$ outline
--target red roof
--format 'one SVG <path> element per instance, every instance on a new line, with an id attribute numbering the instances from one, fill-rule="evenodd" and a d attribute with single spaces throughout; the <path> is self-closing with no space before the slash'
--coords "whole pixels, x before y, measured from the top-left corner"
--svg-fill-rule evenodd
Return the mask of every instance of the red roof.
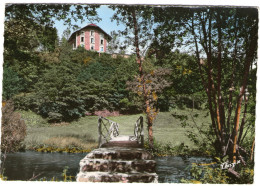
<path id="1" fill-rule="evenodd" d="M 82 28 L 81 28 L 78 30 L 72 33 L 69 39 L 69 41 L 73 38 L 75 34 L 85 28 L 90 27 L 96 27 L 96 29 L 98 29 L 105 34 L 108 38 L 108 40 L 111 40 L 113 38 L 102 29 L 98 26 L 92 23 L 88 25 Z"/>
<path id="2" fill-rule="evenodd" d="M 90 24 L 86 26 L 96 26 L 96 27 L 98 26 L 94 24 Z"/>

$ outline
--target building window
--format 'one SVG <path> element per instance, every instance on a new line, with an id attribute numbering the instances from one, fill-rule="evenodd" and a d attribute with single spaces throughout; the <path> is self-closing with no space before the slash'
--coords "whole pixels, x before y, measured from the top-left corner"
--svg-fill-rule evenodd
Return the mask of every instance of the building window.
<path id="1" fill-rule="evenodd" d="M 100 43 L 101 43 L 102 46 L 104 44 L 104 40 L 102 38 Z"/>
<path id="2" fill-rule="evenodd" d="M 92 44 L 91 46 L 91 50 L 94 50 L 94 46 Z"/>
<path id="3" fill-rule="evenodd" d="M 81 44 L 84 43 L 85 37 L 84 33 L 85 34 L 82 30 L 80 33 L 80 42 Z"/>
<path id="4" fill-rule="evenodd" d="M 91 38 L 91 43 L 95 43 L 94 38 Z"/>
<path id="5" fill-rule="evenodd" d="M 92 29 L 90 32 L 91 37 L 92 36 L 94 36 L 94 31 Z"/>

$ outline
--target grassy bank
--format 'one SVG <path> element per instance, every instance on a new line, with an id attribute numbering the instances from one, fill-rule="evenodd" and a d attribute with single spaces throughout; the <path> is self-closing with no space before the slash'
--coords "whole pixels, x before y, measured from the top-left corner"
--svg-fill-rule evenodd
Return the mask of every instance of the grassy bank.
<path id="1" fill-rule="evenodd" d="M 27 126 L 27 135 L 24 143 L 26 150 L 35 150 L 45 152 L 53 151 L 64 152 L 62 151 L 71 152 L 87 152 L 96 147 L 98 138 L 97 124 L 98 116 L 88 116 L 81 118 L 77 121 L 69 123 L 48 124 L 47 121 L 34 113 L 29 111 L 20 111 Z M 158 148 L 162 146 L 167 150 L 167 148 L 177 152 L 181 147 L 185 147 L 190 150 L 195 149 L 194 145 L 185 134 L 189 130 L 192 128 L 188 127 L 184 128 L 180 125 L 181 121 L 173 117 L 172 114 L 183 115 L 198 114 L 198 118 L 195 118 L 197 124 L 199 125 L 203 123 L 209 123 L 209 117 L 205 117 L 206 113 L 205 111 L 184 109 L 186 110 L 173 110 L 170 112 L 160 112 L 153 126 L 155 141 Z M 107 117 L 119 124 L 120 135 L 133 135 L 134 125 L 135 121 L 142 115 L 128 115 L 113 117 Z M 147 129 L 145 123 L 145 137 L 147 137 Z M 187 120 L 193 124 L 191 117 Z"/>

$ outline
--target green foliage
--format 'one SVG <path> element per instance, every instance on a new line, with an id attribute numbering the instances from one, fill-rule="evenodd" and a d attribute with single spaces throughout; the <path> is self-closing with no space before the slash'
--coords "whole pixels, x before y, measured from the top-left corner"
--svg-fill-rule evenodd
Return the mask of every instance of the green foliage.
<path id="1" fill-rule="evenodd" d="M 38 78 L 42 73 L 42 72 L 45 67 L 44 63 L 40 63 L 39 64 L 40 60 L 37 54 L 38 53 L 31 52 L 33 53 L 30 53 L 26 51 L 9 51 L 8 49 L 8 51 L 4 53 L 4 66 L 11 69 L 13 71 L 23 80 L 22 84 L 17 86 L 24 86 L 24 91 L 27 92 L 31 91 L 33 87 L 33 85 L 37 82 Z M 10 53 L 8 52 L 14 52 L 14 54 Z"/>
<path id="2" fill-rule="evenodd" d="M 38 57 L 34 58 L 34 64 L 28 65 L 34 69 L 26 68 L 21 72 L 22 66 L 15 64 L 16 69 L 25 77 L 35 78 L 27 81 L 32 82 L 30 92 L 26 92 L 15 95 L 14 99 L 16 108 L 23 110 L 31 110 L 46 118 L 50 122 L 72 121 L 85 115 L 85 111 L 92 113 L 101 110 L 117 110 L 124 113 L 133 113 L 140 112 L 140 106 L 137 97 L 130 93 L 126 88 L 126 81 L 132 79 L 136 71 L 129 71 L 130 68 L 134 70 L 134 63 L 133 58 L 127 59 L 122 58 L 114 59 L 109 55 L 104 54 L 100 56 L 95 52 L 87 51 L 82 48 L 73 51 L 65 41 L 61 47 L 57 48 L 52 52 L 43 52 L 39 53 Z M 35 73 L 35 75 L 30 75 L 25 73 L 26 69 L 29 74 Z M 40 61 L 40 66 L 37 66 L 38 60 Z M 130 103 L 123 102 L 127 99 Z"/>
<path id="3" fill-rule="evenodd" d="M 21 93 L 13 97 L 14 105 L 15 105 L 15 109 L 21 110 L 25 110 L 25 111 L 29 110 L 33 111 L 37 113 L 39 112 L 39 106 L 40 106 L 42 102 L 42 98 L 36 93 L 34 92 L 30 92 L 32 93 Z"/>
<path id="4" fill-rule="evenodd" d="M 78 77 L 79 81 L 88 81 L 92 79 L 96 81 L 102 82 L 107 81 L 108 81 L 111 76 L 112 76 L 115 69 L 110 65 L 103 64 L 99 62 L 97 62 L 89 64 L 86 68 L 82 70 Z"/>
<path id="5" fill-rule="evenodd" d="M 248 166 L 249 167 L 242 167 L 240 171 L 239 172 L 241 177 L 239 178 L 237 182 L 239 183 L 252 184 L 254 183 L 254 170 L 253 168 Z"/>
<path id="6" fill-rule="evenodd" d="M 12 98 L 15 95 L 23 90 L 24 90 L 24 83 L 23 79 L 19 77 L 17 73 L 10 68 L 4 66 L 3 71 L 3 100 L 8 100 Z"/>
<path id="7" fill-rule="evenodd" d="M 228 184 L 232 183 L 233 184 L 247 184 L 253 182 L 254 173 L 252 161 L 248 161 L 244 166 L 242 163 L 236 164 L 234 170 L 240 175 L 237 177 L 232 174 L 226 169 L 221 169 L 219 165 L 225 162 L 229 162 L 229 156 L 227 155 L 224 157 L 213 157 L 216 161 L 211 164 L 207 165 L 199 165 L 193 164 L 190 171 L 193 178 L 190 180 L 182 180 L 183 183 L 208 183 L 217 184 L 221 183 Z M 185 128 L 191 128 L 186 130 L 186 136 L 198 147 L 200 152 L 204 152 L 207 156 L 221 156 L 221 153 L 216 151 L 218 144 L 215 138 L 214 130 L 208 125 L 202 124 L 198 125 L 195 120 L 199 115 L 190 113 L 189 115 L 182 115 L 172 114 L 172 116 L 181 121 L 180 125 Z M 251 136 L 244 143 L 249 147 L 245 149 L 249 152 L 252 142 Z M 192 122 L 188 122 L 188 118 L 192 118 Z M 215 164 L 218 166 L 210 166 Z"/>
<path id="8" fill-rule="evenodd" d="M 201 164 L 193 164 L 190 169 L 191 175 L 193 178 L 189 180 L 182 179 L 182 183 L 201 183 L 206 184 L 204 183 L 215 184 L 252 184 L 253 182 L 254 175 L 254 171 L 251 163 L 247 162 L 248 164 L 245 166 L 240 166 L 240 164 L 235 165 L 235 170 L 239 173 L 239 177 L 236 177 L 232 174 L 226 169 L 221 169 L 220 167 L 220 163 L 222 162 L 211 162 L 213 163 L 199 165 Z"/>
<path id="9" fill-rule="evenodd" d="M 178 145 L 172 145 L 174 144 L 170 142 L 162 143 L 157 141 L 155 137 L 153 141 L 154 141 L 153 148 L 150 148 L 148 141 L 145 141 L 144 148 L 146 149 L 155 156 L 159 157 L 166 156 L 192 156 L 190 155 L 198 156 L 202 155 L 203 156 L 208 156 L 208 154 L 201 150 L 196 150 L 198 149 L 191 148 L 183 143 L 181 143 Z"/>
<path id="10" fill-rule="evenodd" d="M 138 108 L 138 102 L 132 101 L 132 98 L 136 100 L 134 96 L 126 90 L 126 81 L 133 78 L 135 72 L 128 69 L 134 69 L 134 62 L 132 58 L 129 59 L 119 58 L 114 59 L 110 56 L 103 55 L 95 58 L 91 57 L 91 61 L 83 68 L 77 78 L 82 84 L 83 90 L 82 95 L 84 96 L 85 104 L 85 109 L 92 113 L 98 110 L 111 110 L 109 111 L 117 110 L 124 113 L 129 113 L 132 111 L 141 111 Z M 125 104 L 121 101 L 122 99 L 126 100 L 126 99 L 130 100 L 131 98 L 131 104 Z"/>
<path id="11" fill-rule="evenodd" d="M 54 22 L 55 24 L 55 19 L 60 21 L 61 19 L 66 24 L 75 28 L 78 26 L 72 24 L 72 20 L 83 20 L 87 19 L 90 21 L 97 21 L 100 19 L 97 15 L 96 9 L 100 6 L 98 5 L 84 5 L 80 4 L 76 5 L 66 4 L 61 5 L 55 4 L 7 4 L 5 11 L 5 17 L 7 21 L 14 18 L 20 21 L 27 21 L 29 25 L 33 25 L 33 23 L 37 23 L 41 25 L 47 25 L 53 28 Z M 36 27 L 35 31 L 41 31 L 42 27 Z M 16 30 L 16 34 L 19 34 L 20 30 Z M 24 33 L 20 33 L 21 35 Z M 21 25 L 24 26 L 26 25 Z"/>
<path id="12" fill-rule="evenodd" d="M 225 184 L 229 183 L 228 181 L 229 177 L 227 175 L 227 170 L 223 170 L 219 168 L 214 168 L 207 166 L 199 166 L 195 164 L 193 164 L 190 171 L 191 172 L 191 176 L 195 178 L 191 180 L 182 180 L 183 183 L 201 183 L 220 184 Z"/>
<path id="13" fill-rule="evenodd" d="M 142 110 L 141 109 L 142 105 L 140 104 L 140 100 L 138 100 L 138 97 L 133 97 L 132 101 L 128 101 L 130 100 L 128 98 L 124 98 L 119 101 L 119 106 L 120 110 L 123 114 L 125 113 L 129 113 L 127 114 L 131 113 L 132 114 L 141 113 Z"/>
<path id="14" fill-rule="evenodd" d="M 160 58 L 156 61 L 156 65 L 164 66 L 162 67 L 171 69 L 171 74 L 167 77 L 168 81 L 172 82 L 171 86 L 165 89 L 162 94 L 158 101 L 160 108 L 167 111 L 172 107 L 177 107 L 181 109 L 185 107 L 190 108 L 201 108 L 206 99 L 205 95 L 202 93 L 203 89 L 203 85 L 200 79 L 199 71 L 194 57 L 184 53 L 182 53 L 177 50 L 166 54 L 165 53 L 164 58 Z"/>
<path id="15" fill-rule="evenodd" d="M 50 27 L 46 26 L 44 28 L 43 26 L 42 32 L 38 34 L 39 42 L 41 43 L 40 48 L 43 51 L 53 51 L 56 47 L 58 44 L 58 38 L 57 29 L 55 28 Z"/>
<path id="16" fill-rule="evenodd" d="M 47 70 L 39 80 L 35 86 L 35 90 L 37 91 L 39 95 L 42 99 L 42 102 L 39 109 L 39 113 L 43 116 L 48 118 L 49 122 L 70 121 L 78 118 L 84 115 L 85 109 L 84 111 L 83 100 L 79 96 L 82 89 L 79 87 L 73 70 L 76 69 L 72 67 L 73 63 L 66 63 L 65 61 L 60 65 L 54 65 L 51 69 Z"/>
<path id="17" fill-rule="evenodd" d="M 154 137 L 154 142 L 153 149 L 150 148 L 147 141 L 144 146 L 148 151 L 149 151 L 155 156 L 161 157 L 162 156 L 177 156 L 175 155 L 183 156 L 189 154 L 191 154 L 191 152 L 188 147 L 189 146 L 184 145 L 184 143 L 179 144 L 181 145 L 174 146 L 169 142 L 164 144 L 162 143 L 157 142 L 155 138 Z"/>

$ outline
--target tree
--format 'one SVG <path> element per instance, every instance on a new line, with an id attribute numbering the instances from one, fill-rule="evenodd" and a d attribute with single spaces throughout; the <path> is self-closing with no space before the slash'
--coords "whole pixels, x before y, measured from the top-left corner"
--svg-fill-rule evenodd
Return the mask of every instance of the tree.
<path id="1" fill-rule="evenodd" d="M 241 139 L 241 135 L 245 136 L 246 131 L 243 130 L 245 126 L 252 126 L 246 121 L 247 113 L 247 106 L 250 99 L 254 99 L 254 96 L 247 98 L 245 93 L 246 89 L 250 92 L 254 92 L 251 85 L 248 88 L 248 79 L 254 71 L 255 62 L 256 60 L 257 38 L 258 23 L 257 10 L 253 8 L 232 8 L 206 7 L 196 8 L 174 7 L 169 6 L 165 7 L 153 7 L 154 22 L 156 26 L 154 30 L 155 35 L 150 52 L 152 54 L 156 54 L 157 59 L 162 63 L 164 57 L 176 47 L 181 47 L 196 56 L 197 69 L 200 75 L 201 81 L 208 100 L 208 107 L 211 118 L 212 129 L 214 132 L 216 140 L 213 145 L 221 157 L 228 155 L 230 161 L 235 162 L 239 158 L 243 163 L 245 159 L 240 155 L 245 153 Z M 241 110 L 245 113 L 241 117 Z"/>
<path id="2" fill-rule="evenodd" d="M 85 114 L 84 101 L 80 95 L 81 90 L 82 92 L 81 86 L 79 86 L 79 82 L 77 81 L 77 77 L 81 70 L 84 64 L 80 63 L 76 61 L 71 61 L 71 53 L 73 53 L 72 49 L 69 46 L 65 45 L 60 49 L 59 59 L 58 63 L 50 63 L 34 87 L 34 92 L 36 92 L 41 101 L 38 104 L 39 109 L 38 113 L 47 118 L 49 122 L 71 121 L 79 118 Z"/>
<path id="3" fill-rule="evenodd" d="M 253 63 L 256 55 L 257 41 L 257 10 L 251 9 L 249 14 L 249 9 L 207 9 L 196 12 L 195 10 L 191 26 L 195 44 L 200 44 L 207 55 L 206 68 L 207 80 L 203 79 L 205 89 L 208 96 L 209 107 L 212 123 L 218 142 L 218 148 L 221 152 L 221 156 L 225 156 L 228 153 L 233 162 L 236 162 L 238 156 L 243 161 L 240 155 L 241 148 L 238 145 L 238 136 L 239 126 L 243 125 L 240 121 L 240 116 L 243 97 L 245 96 L 245 90 L 247 87 L 248 74 L 250 73 L 250 67 Z M 238 89 L 237 101 L 236 105 L 232 106 L 233 98 L 233 93 L 236 88 Z M 197 62 L 201 70 L 203 68 L 199 58 L 200 53 L 198 47 L 196 47 Z M 229 85 L 225 87 L 225 76 L 228 74 L 231 80 Z M 235 66 L 238 67 L 238 62 L 243 65 L 240 72 L 235 72 Z M 198 31 L 194 30 L 199 27 L 203 31 L 200 37 L 197 36 Z M 234 75 L 238 76 L 238 80 L 234 86 Z M 225 104 L 225 98 L 228 94 L 229 96 L 228 104 Z M 234 117 L 233 126 L 231 120 L 232 112 L 234 113 Z M 232 62 L 232 66 L 228 66 L 224 62 Z M 230 69 L 230 73 L 225 74 L 226 69 Z M 234 47 L 228 48 L 232 43 L 233 41 Z M 229 93 L 222 89 L 230 89 Z M 225 105 L 229 107 L 225 113 Z M 243 128 L 240 127 L 241 133 L 243 133 Z M 244 102 L 245 108 L 247 103 Z M 228 117 L 225 116 L 227 112 Z M 201 71 L 202 79 L 203 75 Z M 239 78 L 239 76 L 244 78 Z"/>
<path id="4" fill-rule="evenodd" d="M 175 52 L 170 52 L 164 55 L 163 59 L 157 59 L 157 65 L 168 69 L 172 69 L 170 76 L 168 77 L 168 81 L 172 82 L 172 85 L 163 91 L 163 97 L 158 101 L 163 102 L 161 106 L 168 107 L 171 105 L 170 100 L 174 100 L 175 107 L 182 108 L 186 106 L 189 108 L 195 108 L 193 107 L 200 108 L 201 103 L 205 99 L 203 93 L 202 95 L 203 87 L 202 82 L 201 82 L 198 68 L 196 64 L 196 60 L 195 56 L 190 55 L 186 53 L 183 53 L 178 50 L 173 51 Z M 163 108 L 167 110 L 169 109 Z M 161 99 L 164 98 L 164 100 Z"/>
<path id="5" fill-rule="evenodd" d="M 149 42 L 151 40 L 153 35 L 151 31 L 153 25 L 150 18 L 151 16 L 151 8 L 148 6 L 127 6 L 124 5 L 120 6 L 109 6 L 116 11 L 112 19 L 114 19 L 126 25 L 126 29 L 120 33 L 127 37 L 126 43 L 134 45 L 136 57 L 136 62 L 138 65 L 138 70 L 139 74 L 137 78 L 137 86 L 138 90 L 137 92 L 139 96 L 142 96 L 142 99 L 145 106 L 143 110 L 145 111 L 147 121 L 149 138 L 149 146 L 153 149 L 153 132 L 152 128 L 154 119 L 155 119 L 158 112 L 155 106 L 154 102 L 156 102 L 158 97 L 155 92 L 164 88 L 157 85 L 163 85 L 157 80 L 161 79 L 163 70 L 158 69 L 150 72 L 150 74 L 145 74 L 143 67 L 143 63 L 144 61 L 141 55 L 146 53 Z M 130 88 L 134 89 L 130 83 Z M 166 83 L 165 86 L 169 86 Z"/>
<path id="6" fill-rule="evenodd" d="M 12 95 L 14 95 L 24 90 L 24 84 L 23 79 L 18 76 L 18 74 L 11 69 L 7 67 L 4 67 L 3 76 L 3 100 L 8 100 L 14 96 Z"/>
<path id="7" fill-rule="evenodd" d="M 148 136 L 149 144 L 150 148 L 153 148 L 153 124 L 156 117 L 159 112 L 157 105 L 158 98 L 158 94 L 162 92 L 165 88 L 170 86 L 171 84 L 170 82 L 166 80 L 165 76 L 170 76 L 168 75 L 172 72 L 171 71 L 170 69 L 160 68 L 155 68 L 157 69 L 147 71 L 143 71 L 142 78 L 138 77 L 133 81 L 129 82 L 127 82 L 128 88 L 139 95 L 142 99 L 142 102 L 145 103 L 143 109 L 146 115 L 148 130 Z"/>
<path id="8" fill-rule="evenodd" d="M 124 50 L 125 48 L 121 46 L 120 40 L 120 36 L 118 32 L 114 31 L 113 30 L 110 34 L 110 35 L 112 38 L 110 42 L 109 41 L 108 52 L 112 54 L 113 53 L 117 53 L 121 51 L 119 50 Z"/>
<path id="9" fill-rule="evenodd" d="M 58 38 L 57 29 L 55 28 L 50 27 L 46 26 L 43 29 L 42 33 L 38 35 L 40 45 L 38 49 L 38 50 L 43 51 L 54 51 L 54 50 L 58 44 Z"/>

